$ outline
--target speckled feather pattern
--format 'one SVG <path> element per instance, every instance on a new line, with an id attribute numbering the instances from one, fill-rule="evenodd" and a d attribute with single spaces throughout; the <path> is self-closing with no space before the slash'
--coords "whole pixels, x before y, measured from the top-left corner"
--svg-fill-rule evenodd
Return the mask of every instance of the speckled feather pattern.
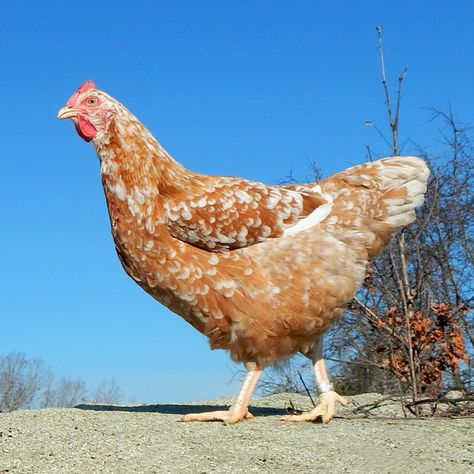
<path id="1" fill-rule="evenodd" d="M 125 270 L 142 288 L 209 338 L 211 347 L 229 350 L 233 360 L 256 363 L 261 367 L 299 351 L 308 352 L 317 336 L 325 332 L 341 313 L 362 282 L 369 259 L 380 251 L 395 232 L 415 219 L 414 208 L 422 203 L 428 174 L 425 164 L 417 158 L 390 158 L 358 166 L 316 183 L 287 186 L 269 186 L 239 178 L 207 176 L 189 171 L 173 159 L 127 109 L 103 92 L 97 92 L 114 106 L 114 116 L 105 132 L 97 135 L 93 142 L 100 157 L 102 177 L 117 252 Z M 290 235 L 284 233 L 326 203 L 331 203 L 330 213 L 319 223 Z"/>
<path id="2" fill-rule="evenodd" d="M 305 216 L 302 195 L 294 191 L 269 187 L 262 184 L 231 177 L 194 176 L 190 180 L 184 193 L 177 193 L 165 202 L 165 209 L 169 228 L 173 235 L 184 241 L 211 251 L 226 251 L 245 247 L 270 238 L 281 236 L 285 228 L 296 223 L 298 219 Z"/>

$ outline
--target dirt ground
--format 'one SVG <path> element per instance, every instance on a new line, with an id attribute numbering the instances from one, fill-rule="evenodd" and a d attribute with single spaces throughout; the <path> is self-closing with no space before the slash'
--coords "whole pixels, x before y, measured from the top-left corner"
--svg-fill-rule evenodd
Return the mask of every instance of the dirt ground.
<path id="1" fill-rule="evenodd" d="M 378 408 L 367 411 L 367 404 L 382 397 L 376 394 L 368 394 L 352 397 L 352 406 L 339 410 L 339 417 L 327 425 L 316 423 L 292 424 L 279 421 L 291 399 L 297 408 L 309 408 L 309 399 L 293 394 L 281 394 L 255 400 L 252 410 L 256 418 L 230 427 L 219 423 L 178 423 L 181 414 L 224 407 L 231 400 L 225 399 L 189 404 L 170 405 L 118 406 L 85 405 L 72 409 L 27 410 L 0 414 L 0 473 L 61 473 L 65 474 L 120 473 L 299 473 L 321 472 L 342 473 L 474 473 L 474 419 L 404 418 L 396 401 L 386 400 Z"/>

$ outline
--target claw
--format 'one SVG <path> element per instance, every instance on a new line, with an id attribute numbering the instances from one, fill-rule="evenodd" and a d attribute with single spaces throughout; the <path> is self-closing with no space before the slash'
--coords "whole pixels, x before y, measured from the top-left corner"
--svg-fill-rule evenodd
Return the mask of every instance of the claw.
<path id="1" fill-rule="evenodd" d="M 349 401 L 335 392 L 331 391 L 320 395 L 319 400 L 319 404 L 313 410 L 297 415 L 288 415 L 281 418 L 282 421 L 298 422 L 313 421 L 321 417 L 324 424 L 331 422 L 330 421 L 334 418 L 336 411 L 336 403 L 339 403 L 344 406 L 348 405 Z"/>

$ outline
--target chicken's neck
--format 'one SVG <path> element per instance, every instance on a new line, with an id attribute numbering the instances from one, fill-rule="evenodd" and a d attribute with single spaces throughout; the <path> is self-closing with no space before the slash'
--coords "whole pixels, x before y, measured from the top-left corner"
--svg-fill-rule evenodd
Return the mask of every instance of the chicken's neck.
<path id="1" fill-rule="evenodd" d="M 102 179 L 105 191 L 115 194 L 120 200 L 126 200 L 128 196 L 135 195 L 138 202 L 145 200 L 149 203 L 155 201 L 158 196 L 172 194 L 174 191 L 184 189 L 191 173 L 169 155 L 142 123 L 137 120 L 131 113 L 125 111 L 121 114 L 117 114 L 110 124 L 106 133 L 97 136 L 93 143 L 100 158 Z"/>

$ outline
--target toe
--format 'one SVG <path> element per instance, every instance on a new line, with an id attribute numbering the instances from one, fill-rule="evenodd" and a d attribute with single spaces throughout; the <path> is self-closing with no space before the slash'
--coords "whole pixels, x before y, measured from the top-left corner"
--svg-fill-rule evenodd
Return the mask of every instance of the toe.
<path id="1" fill-rule="evenodd" d="M 281 418 L 280 421 L 298 422 L 302 422 L 315 421 L 318 417 L 322 416 L 324 412 L 324 409 L 320 404 L 311 411 L 296 415 L 287 415 Z"/>
<path id="2" fill-rule="evenodd" d="M 346 406 L 350 404 L 350 401 L 347 399 L 337 394 L 337 399 L 340 404 L 341 402 L 341 405 Z"/>
<path id="3" fill-rule="evenodd" d="M 330 422 L 334 417 L 335 413 L 335 404 L 330 404 L 322 415 L 322 420 L 324 424 L 326 424 Z"/>
<path id="4" fill-rule="evenodd" d="M 180 421 L 185 422 L 202 421 L 200 422 L 217 421 L 223 421 L 229 415 L 229 411 L 212 411 L 214 412 L 193 413 L 187 414 L 181 417 Z"/>
<path id="5" fill-rule="evenodd" d="M 305 421 L 304 418 L 304 412 L 303 414 L 293 415 L 286 415 L 280 418 L 280 421 L 291 422 Z"/>
<path id="6" fill-rule="evenodd" d="M 227 425 L 235 424 L 245 419 L 250 419 L 254 416 L 247 411 L 235 410 L 227 410 L 225 411 L 218 411 L 198 413 L 193 413 L 184 415 L 179 421 L 186 422 L 206 422 L 219 421 L 223 422 Z"/>

